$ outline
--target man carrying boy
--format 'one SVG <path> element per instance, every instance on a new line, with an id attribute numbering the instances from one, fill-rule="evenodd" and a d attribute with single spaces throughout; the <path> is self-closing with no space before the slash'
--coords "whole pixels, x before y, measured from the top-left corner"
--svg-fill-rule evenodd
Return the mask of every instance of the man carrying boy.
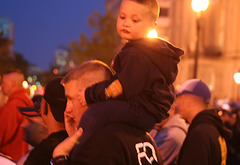
<path id="1" fill-rule="evenodd" d="M 167 113 L 173 102 L 175 93 L 172 83 L 174 82 L 178 72 L 177 65 L 180 59 L 179 58 L 184 52 L 180 49 L 175 47 L 171 44 L 158 38 L 147 38 L 148 32 L 156 27 L 159 14 L 159 8 L 157 0 L 123 0 L 121 4 L 120 10 L 117 23 L 117 30 L 120 36 L 127 41 L 126 43 L 113 60 L 113 69 L 116 73 L 112 79 L 95 84 L 79 92 L 79 98 L 83 104 L 92 104 L 86 112 L 85 112 L 79 125 L 85 131 L 79 141 L 79 145 L 83 146 L 86 142 L 94 133 L 99 128 L 110 123 L 120 122 L 125 123 L 145 131 L 149 130 L 153 127 L 155 123 L 159 122 L 168 117 Z M 89 117 L 91 120 L 91 124 L 89 124 Z"/>
<path id="2" fill-rule="evenodd" d="M 150 135 L 144 131 L 121 123 L 110 124 L 102 127 L 87 141 L 82 150 L 78 150 L 79 145 L 76 145 L 74 150 L 72 150 L 73 146 L 78 143 L 78 139 L 81 134 L 81 128 L 77 132 L 72 128 L 76 127 L 81 120 L 82 114 L 92 105 L 82 105 L 77 98 L 78 89 L 85 88 L 92 84 L 105 80 L 110 79 L 111 75 L 110 68 L 105 64 L 96 60 L 84 63 L 68 73 L 63 79 L 62 82 L 65 88 L 65 93 L 67 100 L 67 104 L 65 112 L 65 122 L 66 130 L 71 136 L 57 146 L 54 151 L 53 154 L 52 164 L 57 165 L 71 164 L 92 165 L 107 165 L 111 164 L 128 165 L 136 164 L 153 165 L 161 165 L 161 157 L 157 147 Z M 88 124 L 91 124 L 90 119 Z"/>

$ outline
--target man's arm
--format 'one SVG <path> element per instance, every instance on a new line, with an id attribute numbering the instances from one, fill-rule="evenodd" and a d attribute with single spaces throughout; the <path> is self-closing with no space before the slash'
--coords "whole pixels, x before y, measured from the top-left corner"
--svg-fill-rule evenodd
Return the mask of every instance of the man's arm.
<path id="1" fill-rule="evenodd" d="M 65 111 L 64 114 L 64 118 L 65 122 L 64 120 L 66 130 L 69 136 L 71 136 L 77 131 L 78 125 L 79 124 L 76 120 L 71 114 L 67 113 L 67 111 Z"/>
<path id="2" fill-rule="evenodd" d="M 73 148 L 75 144 L 78 144 L 78 138 L 80 138 L 83 132 L 82 128 L 79 128 L 73 135 L 67 138 L 62 142 L 54 149 L 52 157 L 51 162 L 52 165 L 58 165 L 69 164 L 68 159 Z"/>

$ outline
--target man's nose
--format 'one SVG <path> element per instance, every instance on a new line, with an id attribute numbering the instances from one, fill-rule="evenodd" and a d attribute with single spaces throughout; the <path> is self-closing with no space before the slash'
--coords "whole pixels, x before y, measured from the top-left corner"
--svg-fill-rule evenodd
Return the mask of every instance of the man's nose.
<path id="1" fill-rule="evenodd" d="M 65 110 L 65 112 L 72 112 L 72 104 L 68 102 L 67 102 Z"/>

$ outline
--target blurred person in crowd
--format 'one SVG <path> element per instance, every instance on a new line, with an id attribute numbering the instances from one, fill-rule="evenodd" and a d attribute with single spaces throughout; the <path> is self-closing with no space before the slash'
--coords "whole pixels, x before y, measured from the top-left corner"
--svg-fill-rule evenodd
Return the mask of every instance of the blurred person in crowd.
<path id="1" fill-rule="evenodd" d="M 221 109 L 223 108 L 217 108 L 217 112 L 219 117 L 220 117 L 222 121 L 224 126 L 229 129 L 233 129 L 232 128 L 235 124 L 237 121 L 237 116 L 236 114 L 231 112 L 231 110 Z"/>
<path id="2" fill-rule="evenodd" d="M 24 165 L 50 165 L 50 160 L 52 157 L 52 153 L 55 147 L 68 136 L 67 132 L 65 131 L 64 120 L 64 112 L 66 107 L 66 103 L 67 101 L 65 97 L 64 88 L 59 82 L 63 79 L 60 77 L 56 77 L 47 84 L 45 88 L 45 92 L 42 99 L 41 104 L 41 114 L 43 121 L 45 124 L 48 130 L 48 134 L 47 138 L 43 140 L 37 145 L 34 148 L 30 153 L 27 159 L 24 163 Z"/>
<path id="3" fill-rule="evenodd" d="M 202 81 L 198 79 L 191 79 L 183 83 L 180 87 L 177 95 L 176 106 L 179 114 L 190 124 L 186 138 L 184 142 L 180 151 L 177 163 L 179 165 L 222 165 L 226 164 L 227 156 L 227 151 L 226 140 L 230 139 L 231 135 L 230 131 L 224 128 L 223 123 L 217 113 L 217 109 L 208 109 L 208 105 L 210 101 L 211 97 L 211 93 L 207 85 Z"/>
<path id="4" fill-rule="evenodd" d="M 181 117 L 177 112 L 177 108 L 176 110 L 175 105 L 174 103 L 169 111 L 169 117 L 161 122 L 162 123 L 157 123 L 154 128 L 149 132 L 150 134 L 154 139 L 157 145 L 159 150 L 162 157 L 163 163 L 165 165 L 173 165 L 176 163 L 176 159 L 178 155 L 182 145 L 187 133 L 188 127 L 188 125 L 185 120 L 181 118 Z"/>
<path id="5" fill-rule="evenodd" d="M 24 140 L 29 144 L 34 147 L 38 144 L 45 138 L 47 137 L 48 132 L 46 127 L 42 119 L 41 114 L 40 108 L 41 102 L 43 96 L 41 95 L 35 95 L 32 99 L 34 106 L 32 107 L 18 107 L 19 111 L 25 116 L 27 117 L 27 120 L 20 126 L 23 128 L 24 132 Z"/>
<path id="6" fill-rule="evenodd" d="M 13 69 L 8 72 L 4 73 L 3 77 L 2 78 L 1 87 L 4 94 L 8 96 L 8 100 L 6 104 L 0 109 L 0 152 L 1 152 L 8 155 L 14 159 L 15 161 L 17 160 L 22 156 L 29 150 L 29 146 L 28 145 L 23 139 L 23 131 L 21 127 L 21 125 L 24 121 L 26 118 L 19 112 L 17 107 L 22 106 L 20 107 L 29 106 L 33 106 L 33 103 L 28 94 L 26 90 L 23 88 L 22 83 L 24 81 L 24 77 L 23 73 L 19 70 L 17 69 Z"/>
<path id="7" fill-rule="evenodd" d="M 157 147 L 150 135 L 146 132 L 125 124 L 121 123 L 110 124 L 102 127 L 89 139 L 82 149 L 79 149 L 79 143 L 78 139 L 81 135 L 82 129 L 76 130 L 83 114 L 88 108 L 90 106 L 96 106 L 96 104 L 91 105 L 83 104 L 77 97 L 79 89 L 83 89 L 93 84 L 101 81 L 110 79 L 112 75 L 109 67 L 105 64 L 95 60 L 84 63 L 68 73 L 63 79 L 62 82 L 65 88 L 65 93 L 67 100 L 67 105 L 65 113 L 65 121 L 66 129 L 69 135 L 72 135 L 57 146 L 53 153 L 52 163 L 56 165 L 59 164 L 87 164 L 91 165 L 100 164 L 117 164 L 121 165 L 132 164 L 138 164 L 151 165 L 161 164 L 161 157 Z M 91 124 L 92 119 L 89 117 L 89 124 Z M 97 114 L 101 116 L 101 113 Z"/>
<path id="8" fill-rule="evenodd" d="M 45 138 L 48 136 L 48 131 L 42 119 L 41 115 L 40 106 L 42 98 L 42 95 L 34 95 L 32 99 L 34 106 L 32 107 L 18 107 L 19 111 L 25 116 L 27 117 L 27 121 L 26 119 L 21 126 L 22 127 L 24 131 L 24 135 L 23 137 L 26 142 L 30 145 L 30 151 L 24 155 L 18 159 L 17 164 L 19 165 L 23 165 L 31 150 Z"/>
<path id="9" fill-rule="evenodd" d="M 3 93 L 2 88 L 0 85 L 0 109 L 7 101 L 8 97 Z M 1 75 L 0 77 L 0 83 L 1 81 Z"/>
<path id="10" fill-rule="evenodd" d="M 1 89 L 0 90 L 0 109 L 7 101 L 8 97 L 3 93 Z"/>
<path id="11" fill-rule="evenodd" d="M 228 128 L 232 131 L 232 135 L 233 134 L 231 139 L 227 141 L 228 151 L 227 161 L 227 165 L 239 165 L 240 163 L 240 120 L 239 116 L 240 112 L 240 108 L 238 107 L 236 107 L 231 110 L 231 111 L 233 115 L 231 115 L 231 119 L 230 117 Z"/>

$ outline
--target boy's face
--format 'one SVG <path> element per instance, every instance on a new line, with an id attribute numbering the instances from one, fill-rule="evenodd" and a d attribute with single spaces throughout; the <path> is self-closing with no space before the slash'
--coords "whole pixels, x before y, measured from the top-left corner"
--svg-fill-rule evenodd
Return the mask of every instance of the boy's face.
<path id="1" fill-rule="evenodd" d="M 121 4 L 121 5 L 117 22 L 117 29 L 118 33 L 123 39 L 130 40 L 136 40 L 138 39 L 147 37 L 148 32 L 153 29 L 158 24 L 151 17 L 150 13 L 150 9 L 147 7 L 134 1 L 128 0 L 123 0 Z"/>

